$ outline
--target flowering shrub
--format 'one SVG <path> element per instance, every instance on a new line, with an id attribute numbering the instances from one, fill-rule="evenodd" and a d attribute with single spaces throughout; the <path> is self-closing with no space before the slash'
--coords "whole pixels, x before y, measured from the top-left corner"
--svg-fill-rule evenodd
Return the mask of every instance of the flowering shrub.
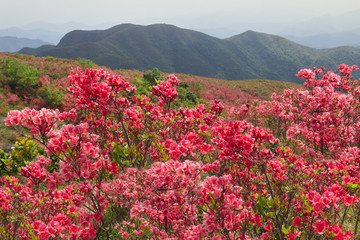
<path id="1" fill-rule="evenodd" d="M 110 74 L 103 70 L 72 71 L 68 79 L 75 102 L 74 109 L 62 112 L 50 109 L 11 111 L 5 121 L 6 125 L 27 128 L 33 140 L 44 146 L 44 153 L 20 169 L 20 177 L 6 176 L 1 179 L 0 192 L 0 237 L 6 239 L 260 239 L 355 239 L 359 237 L 360 203 L 359 183 L 360 175 L 359 125 L 360 87 L 351 77 L 351 72 L 357 68 L 340 64 L 338 74 L 320 69 L 299 71 L 299 77 L 304 78 L 306 90 L 285 90 L 282 95 L 274 95 L 273 100 L 252 106 L 247 104 L 234 111 L 234 118 L 221 117 L 224 106 L 220 101 L 213 101 L 207 109 L 202 103 L 192 108 L 173 108 L 179 82 L 174 74 L 152 87 L 153 101 L 146 95 L 136 95 L 135 89 L 123 77 Z M 54 168 L 52 162 L 57 162 L 59 166 Z"/>

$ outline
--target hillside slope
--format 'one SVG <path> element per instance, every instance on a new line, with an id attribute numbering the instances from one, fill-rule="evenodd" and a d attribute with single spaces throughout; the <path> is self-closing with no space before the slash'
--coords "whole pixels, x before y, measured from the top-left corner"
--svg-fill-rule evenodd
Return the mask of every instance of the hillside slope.
<path id="1" fill-rule="evenodd" d="M 67 109 L 72 108 L 74 99 L 69 97 L 67 93 L 68 84 L 67 77 L 72 69 L 101 68 L 86 59 L 72 60 L 61 59 L 50 57 L 36 57 L 17 54 L 4 53 L 0 53 L 0 149 L 10 148 L 16 137 L 15 132 L 8 128 L 4 128 L 3 120 L 9 111 L 15 109 L 21 109 L 25 107 L 34 108 L 38 109 L 43 107 L 52 108 Z M 187 99 L 194 104 L 209 102 L 213 100 L 221 100 L 227 110 L 239 105 L 250 102 L 257 99 L 264 100 L 269 100 L 272 92 L 280 93 L 286 88 L 297 88 L 301 85 L 283 82 L 263 80 L 229 81 L 218 79 L 209 78 L 186 74 L 176 74 L 180 80 L 184 85 L 178 89 L 179 95 L 179 106 L 187 105 Z M 133 85 L 137 87 L 137 94 L 149 93 L 149 86 L 144 78 L 144 72 L 137 70 L 112 70 L 104 68 L 112 74 L 124 76 Z M 168 73 L 162 73 L 162 77 L 166 77 Z"/>

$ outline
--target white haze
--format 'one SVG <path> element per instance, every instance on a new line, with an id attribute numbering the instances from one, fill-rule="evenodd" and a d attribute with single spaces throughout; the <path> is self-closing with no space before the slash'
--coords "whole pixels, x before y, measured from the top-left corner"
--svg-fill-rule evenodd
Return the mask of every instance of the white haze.
<path id="1" fill-rule="evenodd" d="M 201 31 L 217 37 L 223 38 L 238 34 L 248 30 L 299 37 L 314 35 L 321 33 L 343 32 L 357 28 L 360 21 L 360 0 L 345 0 L 341 1 L 327 0 L 96 0 L 0 0 L 0 30 L 19 26 L 22 30 L 37 29 L 51 31 L 60 35 L 75 29 L 104 29 L 122 23 L 132 23 L 146 25 L 157 23 L 173 24 L 185 28 Z"/>

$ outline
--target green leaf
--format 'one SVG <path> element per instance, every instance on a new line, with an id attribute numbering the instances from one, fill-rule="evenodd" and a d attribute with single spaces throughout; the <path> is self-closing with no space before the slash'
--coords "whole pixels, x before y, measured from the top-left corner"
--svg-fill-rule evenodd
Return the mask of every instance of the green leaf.
<path id="1" fill-rule="evenodd" d="M 349 184 L 349 187 L 352 188 L 356 188 L 360 185 L 358 184 L 354 184 L 353 183 Z"/>
<path id="2" fill-rule="evenodd" d="M 264 215 L 266 208 L 264 207 L 268 204 L 266 204 L 266 200 L 261 196 L 258 200 L 256 204 L 256 207 L 258 211 L 261 215 Z"/>
<path id="3" fill-rule="evenodd" d="M 283 224 L 282 226 L 282 232 L 287 235 L 289 232 L 290 234 L 291 224 L 287 229 Z"/>

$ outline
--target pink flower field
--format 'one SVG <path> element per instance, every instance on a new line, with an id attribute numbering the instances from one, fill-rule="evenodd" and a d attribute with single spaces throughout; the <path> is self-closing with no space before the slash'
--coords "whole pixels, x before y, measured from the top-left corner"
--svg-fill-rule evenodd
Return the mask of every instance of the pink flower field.
<path id="1" fill-rule="evenodd" d="M 0 186 L 0 239 L 251 239 L 255 240 L 278 239 L 360 239 L 360 188 L 360 81 L 352 78 L 352 73 L 358 67 L 341 64 L 335 71 L 327 71 L 323 68 L 301 69 L 297 76 L 305 81 L 303 88 L 292 88 L 273 94 L 271 99 L 265 100 L 237 88 L 232 89 L 204 80 L 199 84 L 172 73 L 150 88 L 149 95 L 137 94 L 136 89 L 128 78 L 103 69 L 72 69 L 66 81 L 52 82 L 45 75 L 38 80 L 42 85 L 53 84 L 68 91 L 68 104 L 57 109 L 38 105 L 10 111 L 5 119 L 5 125 L 26 132 L 38 148 L 43 149 L 14 174 L 2 174 Z M 191 89 L 209 102 L 188 107 L 175 106 L 180 82 L 186 81 Z M 13 94 L 4 100 L 14 104 L 18 100 Z M 45 63 L 33 63 L 41 69 L 47 68 Z"/>

